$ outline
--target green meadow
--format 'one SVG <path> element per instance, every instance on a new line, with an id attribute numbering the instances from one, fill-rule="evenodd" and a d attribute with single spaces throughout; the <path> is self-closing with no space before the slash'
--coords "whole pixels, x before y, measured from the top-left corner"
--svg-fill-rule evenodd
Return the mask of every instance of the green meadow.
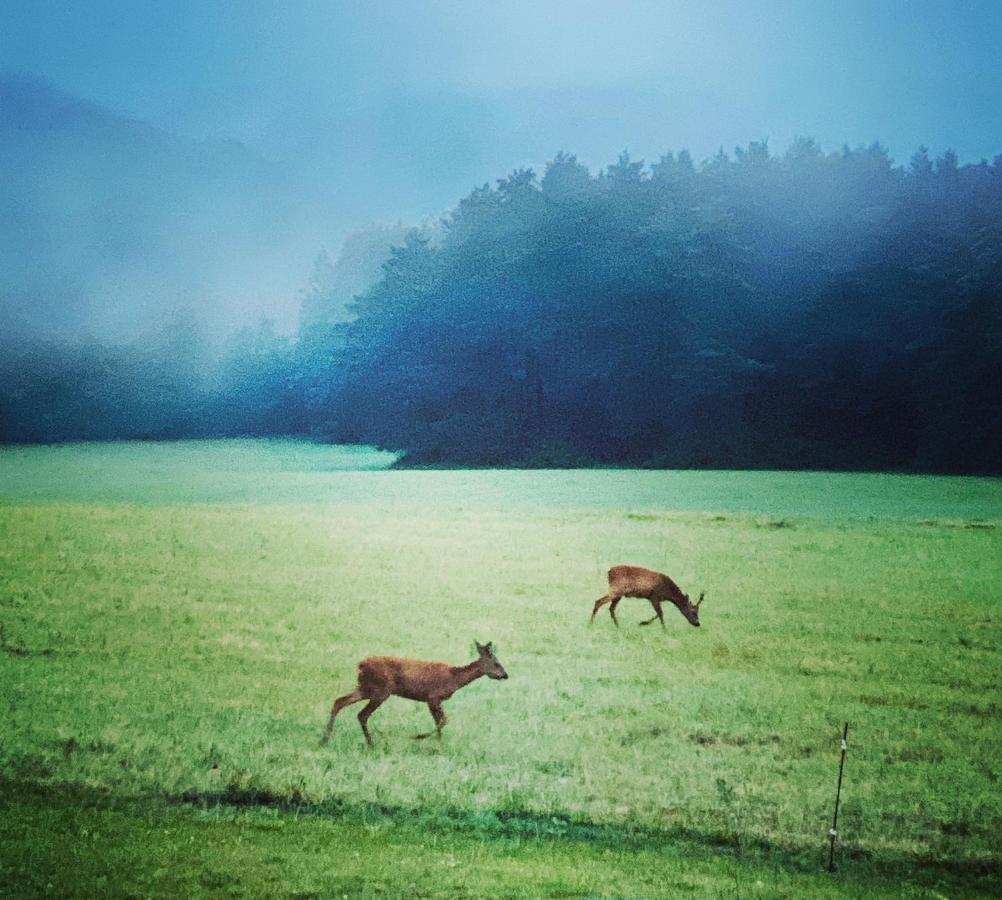
<path id="1" fill-rule="evenodd" d="M 0 891 L 4 896 L 73 895 L 520 897 L 739 897 L 983 896 L 1002 892 L 1002 482 L 996 479 L 777 472 L 394 470 L 389 453 L 279 441 L 0 448 Z M 367 751 L 352 706 L 339 717 L 329 746 L 318 746 L 332 699 L 352 689 L 359 658 L 380 653 L 468 663 L 474 640 L 493 641 L 510 680 L 479 679 L 449 700 L 443 740 L 412 741 L 432 724 L 425 706 L 393 697 L 369 721 L 376 747 Z M 666 606 L 667 630 L 636 625 L 652 614 L 646 600 L 623 600 L 618 631 L 606 612 L 587 625 L 610 565 L 629 562 L 664 570 L 693 595 L 706 591 L 699 630 Z M 841 728 L 850 726 L 835 873 L 826 872 Z"/>

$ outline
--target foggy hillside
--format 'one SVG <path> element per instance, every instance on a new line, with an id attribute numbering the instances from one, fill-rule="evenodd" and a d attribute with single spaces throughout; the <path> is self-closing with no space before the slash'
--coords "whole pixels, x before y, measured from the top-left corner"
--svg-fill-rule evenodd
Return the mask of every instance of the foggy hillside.
<path id="1" fill-rule="evenodd" d="M 696 165 L 685 150 L 647 165 L 626 155 L 595 174 L 568 153 L 557 153 L 541 175 L 523 168 L 467 194 L 437 229 L 368 228 L 346 242 L 336 264 L 322 254 L 302 298 L 300 329 L 294 339 L 265 326 L 242 329 L 218 354 L 201 342 L 194 321 L 176 317 L 165 332 L 131 344 L 12 347 L 0 370 L 0 442 L 300 434 L 341 443 L 370 443 L 404 452 L 407 465 L 812 468 L 998 473 L 1002 454 L 1002 407 L 996 386 L 1002 376 L 1002 159 L 961 166 L 951 151 L 933 160 L 922 147 L 900 167 L 878 143 L 826 153 L 811 139 L 800 139 L 779 156 L 759 141 Z"/>
<path id="2" fill-rule="evenodd" d="M 317 199 L 299 190 L 287 172 L 236 142 L 200 142 L 178 137 L 87 102 L 36 80 L 8 75 L 0 78 L 0 316 L 8 335 L 131 337 L 163 319 L 176 307 L 191 307 L 212 334 L 218 335 L 268 315 L 286 332 L 294 327 L 298 310 L 298 294 L 322 241 Z"/>
<path id="3" fill-rule="evenodd" d="M 345 323 L 354 317 L 353 305 L 356 297 L 381 280 L 383 266 L 390 257 L 392 248 L 403 244 L 411 229 L 405 225 L 387 226 L 372 225 L 354 232 L 346 238 L 335 262 L 325 250 L 317 258 L 308 284 L 302 293 L 302 303 L 299 313 L 300 329 L 305 332 Z"/>
<path id="4" fill-rule="evenodd" d="M 849 5 L 712 3 L 590 6 L 551 0 L 497 4 L 448 2 L 191 4 L 182 11 L 155 3 L 68 5 L 7 0 L 0 69 L 0 87 L 0 443 L 299 434 L 323 441 L 371 443 L 401 451 L 403 465 L 835 468 L 998 473 L 1002 466 L 1002 155 L 998 156 L 1000 15 L 988 3 L 964 15 L 943 4 Z"/>

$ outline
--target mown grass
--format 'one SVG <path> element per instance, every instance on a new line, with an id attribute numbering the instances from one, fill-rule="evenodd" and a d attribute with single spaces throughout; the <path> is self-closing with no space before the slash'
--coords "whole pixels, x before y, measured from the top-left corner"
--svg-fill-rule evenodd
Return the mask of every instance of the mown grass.
<path id="1" fill-rule="evenodd" d="M 90 846 L 72 824 L 108 835 L 109 870 L 81 869 L 80 894 L 103 877 L 126 893 L 273 892 L 261 879 L 272 872 L 286 892 L 510 894 L 700 895 L 974 894 L 998 889 L 1002 810 L 999 675 L 1002 488 L 997 480 L 770 473 L 348 471 L 338 451 L 282 442 L 0 450 L 0 695 L 4 816 L 40 839 L 13 845 L 3 869 L 9 886 L 70 885 L 64 860 Z M 372 718 L 375 751 L 366 752 L 352 709 L 339 720 L 328 748 L 317 744 L 332 698 L 351 688 L 359 657 L 386 652 L 465 663 L 474 638 L 496 642 L 509 682 L 478 681 L 449 701 L 443 742 L 412 742 L 431 722 L 425 707 L 394 698 Z M 618 632 L 605 615 L 589 629 L 587 619 L 609 564 L 634 561 L 668 571 L 687 589 L 708 592 L 699 631 L 671 610 L 667 632 L 634 624 L 650 614 L 643 601 L 623 601 Z M 178 844 L 170 871 L 190 881 L 158 883 L 150 866 L 135 868 L 137 881 L 122 881 L 128 860 L 155 855 L 141 832 L 145 816 L 196 839 L 198 853 Z M 838 736 L 844 720 L 851 722 L 837 878 L 821 873 L 838 759 Z M 197 881 L 209 871 L 230 873 L 238 883 Z M 305 848 L 329 847 L 309 866 Z"/>
<path id="2" fill-rule="evenodd" d="M 760 855 L 736 860 L 684 839 L 648 844 L 499 835 L 466 828 L 444 829 L 440 823 L 416 825 L 388 814 L 332 817 L 298 811 L 227 805 L 183 807 L 110 797 L 65 786 L 49 790 L 20 784 L 0 796 L 0 889 L 5 897 L 48 895 L 88 898 L 96 896 L 429 897 L 493 897 L 502 898 L 596 896 L 641 897 L 663 896 L 858 897 L 859 884 L 846 875 L 794 870 Z M 899 894 L 902 882 L 887 875 L 869 884 L 867 892 L 879 897 Z M 913 881 L 912 894 L 927 893 Z"/>

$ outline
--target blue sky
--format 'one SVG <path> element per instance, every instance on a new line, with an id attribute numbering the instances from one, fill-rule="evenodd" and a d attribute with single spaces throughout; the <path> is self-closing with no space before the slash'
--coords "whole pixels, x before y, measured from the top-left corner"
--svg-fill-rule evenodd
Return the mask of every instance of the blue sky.
<path id="1" fill-rule="evenodd" d="M 344 3 L 313 0 L 201 2 L 3 0 L 0 28 L 0 69 L 31 73 L 113 109 L 195 138 L 237 138 L 273 158 L 298 162 L 323 180 L 355 153 L 384 171 L 395 168 L 400 217 L 409 218 L 442 210 L 475 183 L 498 177 L 519 164 L 541 164 L 561 148 L 575 153 L 594 169 L 611 162 L 622 148 L 652 160 L 668 149 L 688 148 L 697 159 L 764 137 L 779 152 L 797 135 L 812 136 L 828 149 L 880 140 L 902 162 L 923 142 L 937 155 L 949 146 L 966 162 L 1002 153 L 1002 2 L 672 2 L 508 2 L 389 0 Z M 390 200 L 361 206 L 352 216 L 392 214 Z"/>

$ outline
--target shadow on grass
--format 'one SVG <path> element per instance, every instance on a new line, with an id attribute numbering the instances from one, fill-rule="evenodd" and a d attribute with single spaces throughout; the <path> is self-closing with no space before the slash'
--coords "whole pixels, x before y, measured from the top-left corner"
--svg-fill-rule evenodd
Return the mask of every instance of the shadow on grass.
<path id="1" fill-rule="evenodd" d="M 739 862 L 779 869 L 790 874 L 815 875 L 824 870 L 827 859 L 827 837 L 821 836 L 816 846 L 797 846 L 738 834 L 729 830 L 698 830 L 675 826 L 663 828 L 627 824 L 603 823 L 565 815 L 549 815 L 518 808 L 472 810 L 445 808 L 428 812 L 401 806 L 349 801 L 335 797 L 312 803 L 293 793 L 287 796 L 255 789 L 232 789 L 216 792 L 186 792 L 170 795 L 124 795 L 81 785 L 16 780 L 0 777 L 0 806 L 5 796 L 52 807 L 83 806 L 120 812 L 145 811 L 156 805 L 214 811 L 266 809 L 339 821 L 349 824 L 410 826 L 442 832 L 458 832 L 486 841 L 543 841 L 584 843 L 601 849 L 668 852 L 694 860 L 719 859 L 722 864 L 740 855 Z M 899 887 L 903 884 L 979 894 L 992 893 L 1002 885 L 1002 857 L 952 858 L 884 851 L 876 854 L 848 844 L 837 849 L 838 879 L 875 887 Z"/>

